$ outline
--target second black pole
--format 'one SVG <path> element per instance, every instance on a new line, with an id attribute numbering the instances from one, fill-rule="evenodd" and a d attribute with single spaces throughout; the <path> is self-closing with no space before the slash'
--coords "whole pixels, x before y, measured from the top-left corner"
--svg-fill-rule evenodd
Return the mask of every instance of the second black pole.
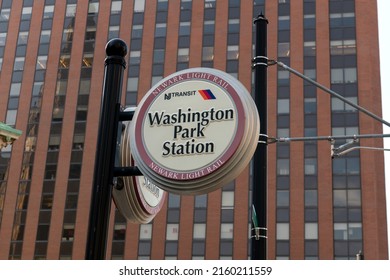
<path id="1" fill-rule="evenodd" d="M 256 227 L 252 232 L 251 255 L 251 259 L 256 260 L 267 260 L 267 138 L 267 69 L 268 65 L 267 50 L 267 28 L 268 20 L 261 14 L 253 21 L 256 26 L 255 55 L 253 61 L 253 65 L 255 73 L 255 87 L 254 100 L 259 114 L 260 122 L 260 129 L 259 142 L 253 158 L 253 179 L 252 202 L 252 219 L 254 219 L 253 226 Z"/>

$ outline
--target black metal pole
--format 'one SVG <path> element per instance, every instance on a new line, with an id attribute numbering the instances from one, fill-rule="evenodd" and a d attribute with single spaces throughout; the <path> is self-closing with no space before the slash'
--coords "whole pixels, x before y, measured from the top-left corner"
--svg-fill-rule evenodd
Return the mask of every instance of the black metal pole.
<path id="1" fill-rule="evenodd" d="M 86 259 L 91 260 L 101 260 L 105 259 L 107 234 L 112 195 L 114 165 L 120 109 L 120 100 L 122 88 L 123 74 L 126 64 L 125 57 L 127 53 L 127 46 L 121 39 L 111 39 L 106 46 L 105 72 L 102 101 L 100 112 L 100 123 L 98 135 L 95 166 L 94 173 L 94 179 L 90 212 L 89 225 L 86 253 Z"/>
<path id="2" fill-rule="evenodd" d="M 260 130 L 259 143 L 254 155 L 253 162 L 253 179 L 252 202 L 252 218 L 256 220 L 253 222 L 254 230 L 254 236 L 251 245 L 251 258 L 254 260 L 267 260 L 267 137 L 267 69 L 268 65 L 267 50 L 267 28 L 268 20 L 261 14 L 253 21 L 256 26 L 255 56 L 253 60 L 253 65 L 255 72 L 255 89 L 254 100 L 259 114 L 260 122 Z"/>

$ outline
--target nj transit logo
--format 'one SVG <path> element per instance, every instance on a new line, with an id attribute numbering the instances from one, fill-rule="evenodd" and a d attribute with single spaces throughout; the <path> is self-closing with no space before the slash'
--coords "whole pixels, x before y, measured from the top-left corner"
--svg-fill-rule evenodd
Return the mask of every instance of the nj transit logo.
<path id="1" fill-rule="evenodd" d="M 197 91 L 201 95 L 203 99 L 204 100 L 211 100 L 216 99 L 215 95 L 212 93 L 210 89 L 203 89 L 205 90 L 201 90 L 195 91 L 196 90 L 177 92 L 173 92 L 165 93 L 164 96 L 164 100 L 171 100 L 172 98 L 181 97 L 186 97 L 195 95 Z"/>

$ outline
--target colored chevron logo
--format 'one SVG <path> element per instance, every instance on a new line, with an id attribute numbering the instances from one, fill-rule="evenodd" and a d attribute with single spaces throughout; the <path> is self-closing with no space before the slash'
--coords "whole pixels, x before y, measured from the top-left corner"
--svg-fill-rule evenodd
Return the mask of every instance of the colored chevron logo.
<path id="1" fill-rule="evenodd" d="M 198 90 L 199 94 L 200 93 L 204 100 L 209 100 L 216 99 L 216 98 L 212 92 L 210 91 L 212 90 L 207 89 L 205 90 Z"/>

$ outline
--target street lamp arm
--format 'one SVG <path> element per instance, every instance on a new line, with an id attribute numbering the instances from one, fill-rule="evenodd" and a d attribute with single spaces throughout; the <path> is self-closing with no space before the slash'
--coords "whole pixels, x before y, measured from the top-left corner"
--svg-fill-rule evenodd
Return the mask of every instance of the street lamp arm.
<path id="1" fill-rule="evenodd" d="M 358 110 L 362 112 L 380 122 L 390 127 L 390 123 L 364 108 L 354 103 L 328 88 L 315 81 L 283 63 L 279 61 L 273 60 L 269 60 L 268 66 L 269 65 L 274 65 L 276 64 L 286 70 L 292 73 L 319 88 L 333 96 L 339 99 Z"/>
<path id="2" fill-rule="evenodd" d="M 355 150 L 362 149 L 372 150 L 385 151 L 390 151 L 390 149 L 374 147 L 362 146 L 355 146 L 337 153 L 333 153 L 332 158 L 335 157 L 339 157 Z"/>

